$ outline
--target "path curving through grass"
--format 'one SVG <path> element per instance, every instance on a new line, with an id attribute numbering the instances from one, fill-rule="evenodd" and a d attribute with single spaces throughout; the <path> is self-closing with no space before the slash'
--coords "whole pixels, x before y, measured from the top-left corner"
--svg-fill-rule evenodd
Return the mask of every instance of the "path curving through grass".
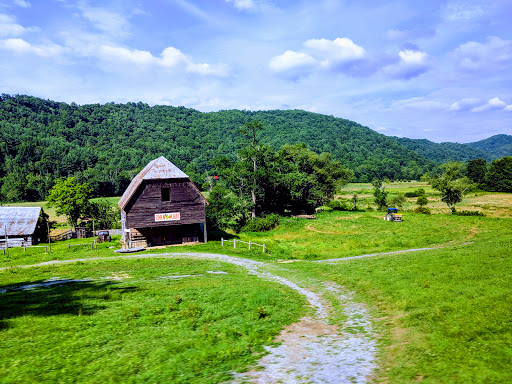
<path id="1" fill-rule="evenodd" d="M 352 293 L 345 291 L 342 287 L 329 282 L 312 281 L 299 282 L 294 278 L 290 278 L 291 271 L 264 262 L 218 254 L 196 253 L 165 253 L 152 254 L 88 258 L 69 260 L 55 260 L 32 265 L 21 265 L 16 268 L 26 268 L 39 266 L 90 261 L 151 258 L 188 258 L 220 261 L 240 266 L 259 278 L 285 285 L 304 296 L 314 310 L 312 314 L 287 327 L 276 340 L 281 344 L 265 348 L 268 353 L 259 362 L 257 368 L 242 374 L 236 374 L 232 383 L 263 383 L 276 382 L 299 383 L 366 383 L 376 367 L 376 343 L 373 336 L 372 321 L 367 309 L 363 304 L 355 302 Z"/>

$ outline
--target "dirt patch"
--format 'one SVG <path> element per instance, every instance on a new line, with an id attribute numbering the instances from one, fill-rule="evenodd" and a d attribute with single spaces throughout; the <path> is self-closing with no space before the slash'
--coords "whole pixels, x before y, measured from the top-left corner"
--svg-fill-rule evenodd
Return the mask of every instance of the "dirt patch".
<path id="1" fill-rule="evenodd" d="M 353 216 L 341 217 L 336 218 L 336 220 L 347 220 L 358 219 L 362 217 L 362 215 L 357 215 Z"/>
<path id="2" fill-rule="evenodd" d="M 331 231 L 322 231 L 315 228 L 314 228 L 311 224 L 306 226 L 306 229 L 315 232 L 325 234 L 331 234 L 335 235 L 339 234 L 339 232 Z"/>
<path id="3" fill-rule="evenodd" d="M 476 226 L 472 228 L 469 234 L 465 239 L 465 241 L 467 241 L 472 238 L 478 233 L 481 231 L 478 231 Z"/>

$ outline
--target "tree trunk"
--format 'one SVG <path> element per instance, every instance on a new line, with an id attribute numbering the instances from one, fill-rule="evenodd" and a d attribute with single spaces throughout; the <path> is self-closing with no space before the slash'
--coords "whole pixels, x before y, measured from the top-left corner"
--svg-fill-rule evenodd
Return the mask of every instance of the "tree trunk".
<path id="1" fill-rule="evenodd" d="M 254 157 L 252 158 L 253 162 L 253 172 L 254 170 L 253 179 L 253 187 L 251 190 L 251 194 L 253 206 L 252 205 L 251 217 L 254 218 L 256 217 L 256 196 L 255 192 L 256 184 L 256 174 L 257 168 L 256 157 Z"/>

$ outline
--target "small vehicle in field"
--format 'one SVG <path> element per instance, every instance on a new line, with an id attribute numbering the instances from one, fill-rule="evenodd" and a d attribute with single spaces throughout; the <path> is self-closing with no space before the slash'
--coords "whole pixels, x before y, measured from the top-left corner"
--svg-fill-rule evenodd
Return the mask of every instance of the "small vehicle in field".
<path id="1" fill-rule="evenodd" d="M 392 221 L 399 222 L 403 221 L 402 218 L 402 214 L 398 214 L 398 209 L 396 208 L 388 208 L 388 212 L 384 219 L 388 221 Z"/>
<path id="2" fill-rule="evenodd" d="M 97 243 L 109 242 L 111 241 L 111 237 L 110 236 L 109 231 L 108 231 L 103 230 L 98 232 Z"/>

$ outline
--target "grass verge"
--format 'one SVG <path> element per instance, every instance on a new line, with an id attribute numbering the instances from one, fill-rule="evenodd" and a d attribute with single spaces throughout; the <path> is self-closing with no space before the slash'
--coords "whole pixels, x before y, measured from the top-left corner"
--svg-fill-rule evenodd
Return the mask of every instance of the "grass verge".
<path id="1" fill-rule="evenodd" d="M 298 319 L 304 310 L 304 298 L 285 287 L 258 279 L 237 267 L 225 263 L 182 259 L 137 259 L 80 262 L 23 269 L 16 268 L 0 271 L 0 375 L 2 383 L 53 382 L 71 383 L 126 382 L 216 383 L 228 380 L 232 371 L 242 371 L 263 352 L 262 346 L 271 342 L 280 329 Z M 36 286 L 52 278 L 73 279 L 78 281 L 46 286 Z"/>

